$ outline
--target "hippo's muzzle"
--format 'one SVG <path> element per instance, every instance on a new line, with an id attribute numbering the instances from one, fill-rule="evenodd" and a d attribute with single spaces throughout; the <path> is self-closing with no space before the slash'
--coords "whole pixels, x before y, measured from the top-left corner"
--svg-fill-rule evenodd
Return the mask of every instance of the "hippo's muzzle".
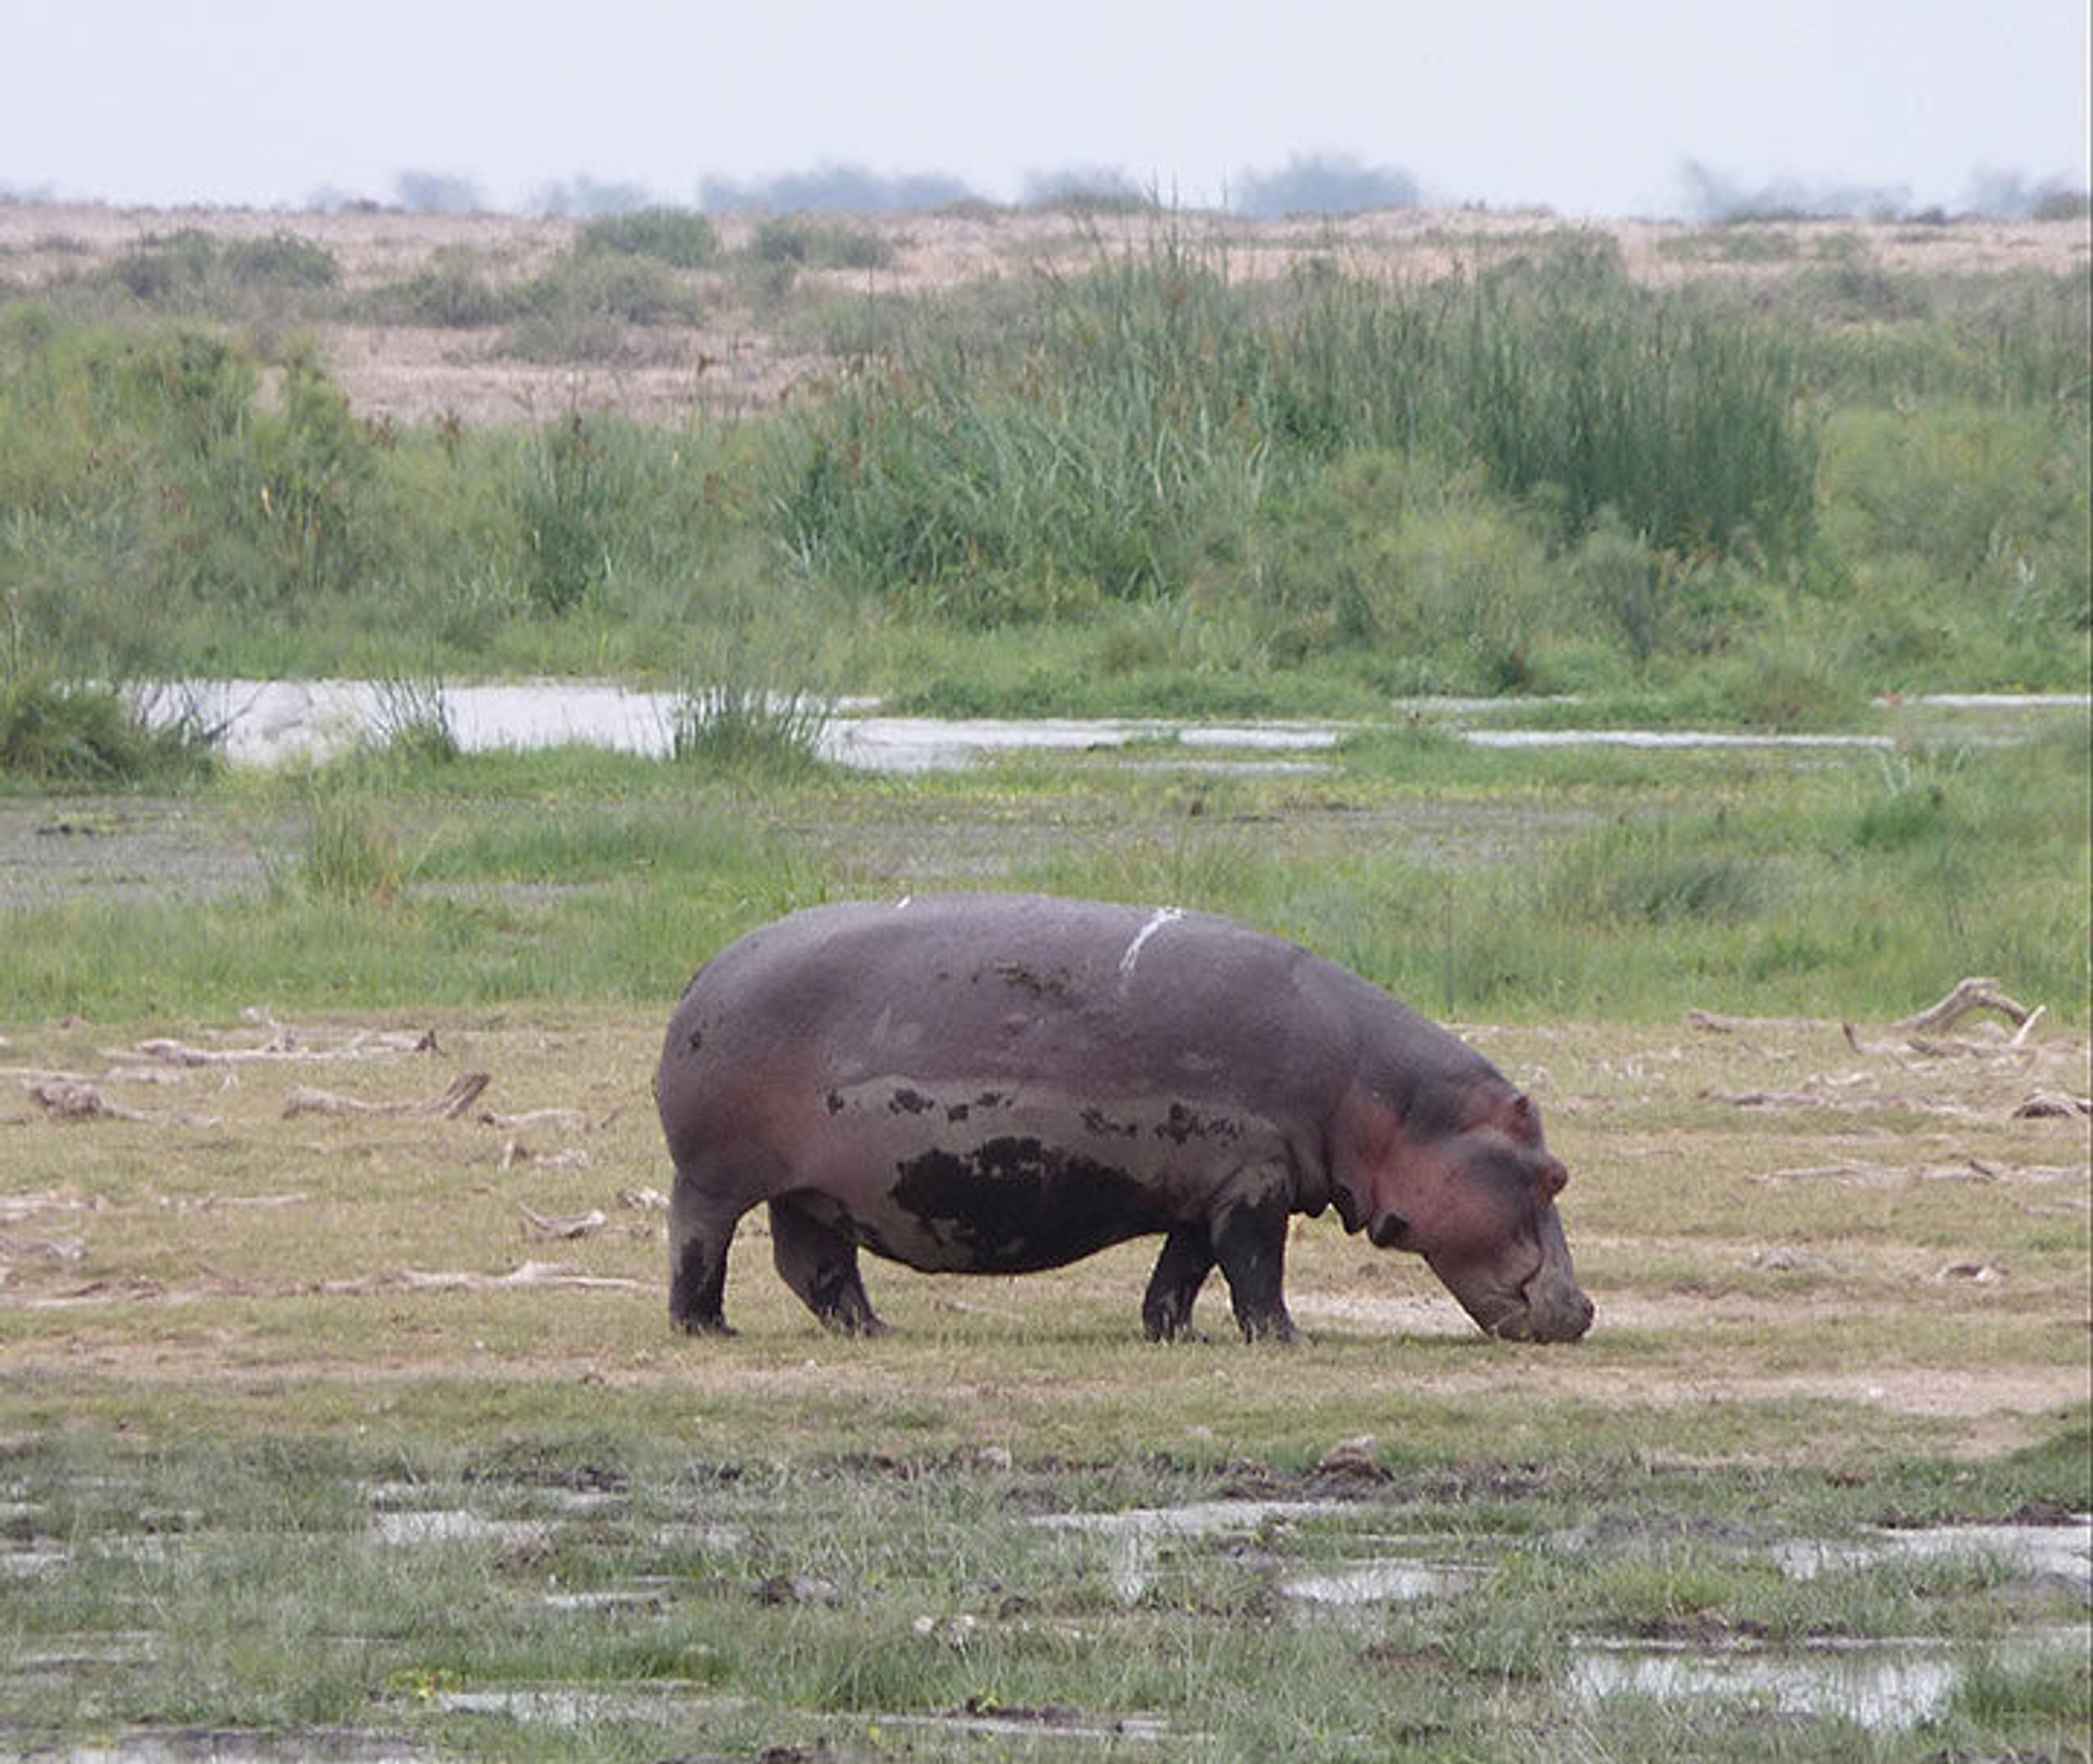
<path id="1" fill-rule="evenodd" d="M 1511 1311 L 1493 1325 L 1486 1325 L 1491 1333 L 1503 1340 L 1545 1343 L 1575 1341 L 1588 1332 L 1595 1314 L 1595 1307 L 1587 1294 L 1574 1287 L 1542 1302 L 1536 1302 L 1530 1285 L 1524 1307 Z"/>
<path id="2" fill-rule="evenodd" d="M 1544 1208 L 1538 1225 L 1540 1263 L 1527 1281 L 1515 1286 L 1502 1286 L 1458 1270 L 1433 1266 L 1471 1316 L 1486 1333 L 1508 1341 L 1541 1343 L 1576 1341 L 1588 1332 L 1595 1315 L 1595 1305 L 1577 1283 L 1558 1216 L 1552 1205 Z"/>

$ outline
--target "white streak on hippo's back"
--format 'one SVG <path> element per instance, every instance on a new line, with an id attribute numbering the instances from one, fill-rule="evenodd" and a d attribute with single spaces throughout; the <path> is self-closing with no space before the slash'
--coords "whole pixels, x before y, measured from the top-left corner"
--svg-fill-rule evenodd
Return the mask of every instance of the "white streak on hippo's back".
<path id="1" fill-rule="evenodd" d="M 1163 908 L 1156 910 L 1129 944 L 1118 964 L 1118 971 L 1123 976 L 1132 976 L 1142 949 L 1150 938 L 1165 926 L 1183 917 L 1182 910 L 1173 908 Z"/>

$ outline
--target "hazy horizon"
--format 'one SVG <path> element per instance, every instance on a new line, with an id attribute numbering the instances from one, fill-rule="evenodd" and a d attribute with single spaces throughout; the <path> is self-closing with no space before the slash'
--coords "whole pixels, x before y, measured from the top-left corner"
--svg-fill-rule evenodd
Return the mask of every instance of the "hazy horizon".
<path id="1" fill-rule="evenodd" d="M 1840 212 L 2008 210 L 2048 190 L 2088 186 L 2088 12 L 2080 0 L 1777 0 L 1712 15 L 1659 0 L 1529 7 L 1482 0 L 1454 17 L 1432 7 L 1299 0 L 1280 19 L 1242 0 L 1122 5 L 1068 0 L 1048 20 L 940 0 L 895 0 L 882 10 L 799 0 L 756 9 L 602 0 L 581 20 L 547 0 L 430 6 L 370 0 L 350 16 L 231 0 L 178 10 L 136 0 L 16 0 L 7 37 L 16 76 L 0 119 L 0 193 L 123 206 L 281 208 L 359 200 L 528 212 L 650 202 L 700 206 L 848 176 L 870 191 L 931 190 L 1008 203 L 1074 181 L 1117 186 L 1188 208 L 1228 207 L 1307 161 L 1351 177 L 1354 197 L 1393 191 L 1429 205 L 1548 208 L 1570 217 L 1707 216 L 1724 202 Z"/>

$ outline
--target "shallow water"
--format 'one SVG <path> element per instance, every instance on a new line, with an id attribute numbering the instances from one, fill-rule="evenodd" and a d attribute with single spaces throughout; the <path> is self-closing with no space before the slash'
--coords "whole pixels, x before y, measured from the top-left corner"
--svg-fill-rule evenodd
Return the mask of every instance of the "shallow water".
<path id="1" fill-rule="evenodd" d="M 1391 1510 L 1369 1497 L 1199 1500 L 1172 1506 L 1048 1513 L 1024 1523 L 1060 1538 L 1082 1570 L 1099 1575 L 1122 1607 L 1139 1606 L 1174 1576 L 1217 1571 L 1270 1588 L 1297 1623 L 1377 1626 L 1419 1600 L 1486 1597 L 1502 1541 L 1389 1530 Z M 1944 1715 L 1972 1672 L 2027 1672 L 2086 1657 L 2093 1631 L 2082 1621 L 2022 1627 L 1982 1642 L 1886 1636 L 1773 1645 L 1753 1640 L 1653 1641 L 1594 1635 L 1572 1639 L 1561 1686 L 1582 1703 L 1628 1697 L 1674 1704 L 1738 1704 L 1795 1719 L 1842 1719 L 1875 1731 L 1898 1732 Z M 1899 1562 L 1967 1559 L 2070 1586 L 2093 1609 L 2093 1519 L 2059 1525 L 1972 1524 L 1736 1545 L 1800 1580 Z M 508 1484 L 483 1511 L 470 1488 L 375 1480 L 362 1487 L 371 1541 L 405 1552 L 458 1546 L 558 1546 L 567 1528 L 630 1512 L 634 1497 L 626 1490 Z M 558 1731 L 616 1723 L 675 1730 L 747 1704 L 694 1682 L 611 1682 L 441 1687 L 427 1696 L 444 1712 Z M 421 1756 L 413 1741 L 382 1731 L 374 1726 L 236 1734 L 205 1729 L 143 1728 L 58 1754 L 121 1764 L 186 1764 L 190 1759 L 379 1761 Z M 972 1709 L 891 1712 L 880 1724 L 953 1742 L 1016 1741 L 1054 1748 L 1190 1738 L 1185 1731 L 1135 1711 Z M 201 1523 L 168 1532 L 94 1536 L 72 1545 L 44 1532 L 45 1506 L 10 1496 L 0 1506 L 13 1534 L 0 1550 L 0 1568 L 24 1588 L 87 1557 L 182 1552 L 208 1537 Z M 160 1636 L 127 1628 L 45 1636 L 0 1673 L 16 1696 L 89 1672 L 118 1677 L 156 1658 Z M 585 1590 L 518 1588 L 515 1595 L 587 1635 L 590 1625 L 670 1623 L 691 1584 L 684 1573 L 656 1570 Z M 739 1526 L 656 1516 L 644 1529 L 656 1540 L 734 1554 L 745 1543 Z M 1003 1617 L 962 1611 L 916 1621 L 925 1645 L 961 1649 L 994 1634 Z M 1616 1545 L 1579 1532 L 1556 1539 L 1558 1548 L 1604 1551 Z M 401 1713 L 396 1698 L 379 1697 L 376 1707 Z"/>
<path id="2" fill-rule="evenodd" d="M 1283 1597 L 1319 1610 L 1415 1601 L 1427 1598 L 1461 1596 L 1476 1589 L 1486 1577 L 1488 1570 L 1475 1563 L 1419 1558 L 1391 1558 L 1333 1565 L 1318 1572 L 1283 1578 L 1276 1588 Z"/>
<path id="3" fill-rule="evenodd" d="M 992 753 L 1077 752 L 1165 742 L 1182 752 L 1172 763 L 1216 769 L 1313 766 L 1303 756 L 1330 751 L 1360 725 L 1318 720 L 1183 725 L 1159 719 L 942 718 L 878 715 L 876 700 L 845 699 L 836 703 L 820 738 L 824 756 L 851 768 L 897 774 L 963 767 Z M 184 713 L 223 733 L 225 753 L 234 764 L 270 765 L 299 757 L 324 758 L 366 739 L 382 739 L 405 717 L 436 707 L 434 696 L 415 705 L 396 687 L 371 681 L 228 679 L 178 682 L 145 688 L 138 695 L 150 717 L 163 722 Z M 679 695 L 582 680 L 526 680 L 443 687 L 439 700 L 454 739 L 466 752 L 585 743 L 654 757 L 669 753 L 682 701 Z M 1491 728 L 1464 726 L 1468 719 L 1523 716 L 1562 700 L 1422 699 L 1392 703 L 1390 717 L 1453 720 L 1450 733 L 1476 746 L 1504 748 L 1889 750 L 1900 738 L 1886 734 Z M 2026 713 L 2086 709 L 2088 699 L 2074 695 L 1935 695 L 1883 705 L 1896 713 L 1933 712 L 1961 725 L 1973 715 L 2018 720 Z"/>
<path id="4" fill-rule="evenodd" d="M 2006 1671 L 2026 1671 L 2056 1659 L 2084 1658 L 2093 1633 L 2083 1626 L 2022 1632 L 1992 1647 L 1974 1649 L 1930 1638 L 1809 1643 L 1791 1649 L 1748 1645 L 1710 1648 L 1688 1645 L 1589 1638 L 1577 1645 L 1566 1681 L 1572 1693 L 1588 1702 L 1625 1694 L 1671 1703 L 1696 1699 L 1748 1702 L 1787 1714 L 1842 1718 L 1874 1731 L 1901 1731 L 1944 1714 L 1969 1671 L 1981 1660 Z"/>
<path id="5" fill-rule="evenodd" d="M 2078 1586 L 2088 1605 L 2093 1605 L 2093 1516 L 2065 1525 L 1963 1525 L 1898 1530 L 1882 1528 L 1856 1541 L 1792 1540 L 1774 1547 L 1776 1563 L 1792 1579 L 1805 1581 L 1831 1571 L 1873 1567 L 1894 1561 L 1932 1562 L 1956 1559 L 2000 1562 L 2019 1572 L 2069 1580 Z"/>

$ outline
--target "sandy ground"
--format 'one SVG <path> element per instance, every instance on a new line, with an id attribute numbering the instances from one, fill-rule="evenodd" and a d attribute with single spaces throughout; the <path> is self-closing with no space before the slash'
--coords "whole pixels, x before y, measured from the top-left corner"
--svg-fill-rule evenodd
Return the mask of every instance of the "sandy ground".
<path id="1" fill-rule="evenodd" d="M 362 414 L 405 423 L 451 417 L 474 424 L 541 421 L 575 410 L 616 409 L 648 422 L 765 410 L 822 381 L 834 364 L 793 339 L 778 307 L 757 306 L 729 274 L 705 271 L 693 279 L 711 290 L 704 323 L 648 327 L 610 362 L 546 363 L 505 355 L 500 330 L 444 330 L 330 322 L 311 327 L 324 358 Z M 1315 258 L 1362 273 L 1420 281 L 1499 263 L 1575 228 L 1546 213 L 1410 210 L 1287 222 L 1252 222 L 1213 215 L 1078 220 L 1058 212 L 1005 211 L 853 218 L 847 224 L 878 233 L 894 247 L 890 266 L 877 271 L 803 272 L 798 292 L 843 296 L 916 293 L 983 279 L 1080 269 L 1104 252 L 1144 248 L 1162 224 L 1242 280 L 1280 275 Z M 0 293 L 35 293 L 184 228 L 229 239 L 293 233 L 326 247 L 340 265 L 342 293 L 352 297 L 414 275 L 441 252 L 462 254 L 492 283 L 521 281 L 540 271 L 571 243 L 580 222 L 490 215 L 437 216 L 378 210 L 310 212 L 0 203 Z M 1596 225 L 1617 241 L 1630 274 L 1653 285 L 1703 277 L 1764 282 L 1812 263 L 1855 263 L 1887 270 L 1970 274 L 2084 270 L 2090 259 L 2086 223 L 1967 220 L 1939 224 L 1817 220 L 1723 231 L 1633 219 Z M 758 222 L 733 215 L 716 223 L 729 254 L 745 246 Z"/>

